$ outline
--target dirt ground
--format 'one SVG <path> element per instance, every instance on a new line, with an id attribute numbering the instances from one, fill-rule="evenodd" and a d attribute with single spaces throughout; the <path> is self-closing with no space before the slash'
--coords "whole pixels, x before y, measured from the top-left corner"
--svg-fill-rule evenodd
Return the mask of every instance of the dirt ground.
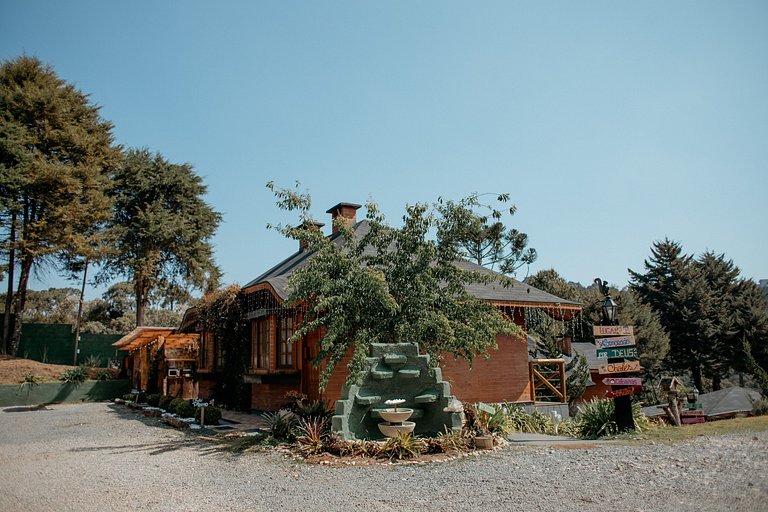
<path id="1" fill-rule="evenodd" d="M 6 355 L 0 355 L 0 384 L 18 384 L 22 382 L 25 375 L 30 374 L 40 378 L 41 382 L 49 382 L 58 380 L 63 372 L 70 369 L 75 368 L 74 366 L 49 364 L 27 359 L 13 357 Z M 102 368 L 88 368 L 87 370 L 90 378 L 95 378 L 97 373 L 106 370 Z"/>

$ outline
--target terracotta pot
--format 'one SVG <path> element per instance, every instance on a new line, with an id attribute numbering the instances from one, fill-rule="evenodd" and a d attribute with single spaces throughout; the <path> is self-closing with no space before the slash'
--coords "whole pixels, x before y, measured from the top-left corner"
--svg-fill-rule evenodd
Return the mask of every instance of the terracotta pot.
<path id="1" fill-rule="evenodd" d="M 485 450 L 489 450 L 493 449 L 493 437 L 489 435 L 485 435 L 481 436 L 475 436 L 474 441 L 476 448 Z"/>

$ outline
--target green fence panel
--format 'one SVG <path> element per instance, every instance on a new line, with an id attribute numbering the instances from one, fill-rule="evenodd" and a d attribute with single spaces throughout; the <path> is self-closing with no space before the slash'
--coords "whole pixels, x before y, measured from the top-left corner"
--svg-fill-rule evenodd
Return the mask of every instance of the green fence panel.
<path id="1" fill-rule="evenodd" d="M 26 323 L 22 324 L 22 333 L 19 345 L 18 357 L 54 364 L 72 365 L 74 353 L 74 334 L 71 324 L 63 324 Z M 100 334 L 82 333 L 79 345 L 78 363 L 82 364 L 91 356 L 99 358 L 100 366 L 106 367 L 110 361 L 120 362 L 125 352 L 116 350 L 112 344 L 121 338 L 123 334 Z"/>

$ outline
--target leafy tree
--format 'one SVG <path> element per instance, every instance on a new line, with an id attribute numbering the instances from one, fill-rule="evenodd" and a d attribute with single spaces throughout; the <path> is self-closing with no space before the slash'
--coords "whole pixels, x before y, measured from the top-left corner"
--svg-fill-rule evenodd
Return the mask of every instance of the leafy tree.
<path id="1" fill-rule="evenodd" d="M 659 317 L 650 306 L 642 302 L 634 291 L 626 288 L 613 295 L 618 305 L 619 324 L 633 326 L 637 345 L 640 363 L 644 369 L 643 377 L 648 382 L 655 382 L 662 372 L 665 366 L 665 360 L 669 352 L 670 342 L 668 333 L 664 330 Z"/>
<path id="2" fill-rule="evenodd" d="M 77 302 L 78 290 L 71 288 L 50 288 L 42 291 L 28 290 L 27 295 L 25 317 L 25 321 L 37 323 L 71 323 L 75 317 Z M 0 298 L 1 300 L 5 298 L 3 293 Z"/>
<path id="3" fill-rule="evenodd" d="M 512 218 L 517 208 L 513 205 L 503 210 L 492 205 L 480 202 L 482 197 L 490 194 L 473 194 L 459 201 L 445 201 L 439 199 L 435 209 L 441 218 L 438 235 L 441 242 L 454 244 L 461 256 L 473 262 L 513 277 L 518 269 L 535 261 L 537 256 L 536 250 L 528 247 L 528 235 L 504 224 L 504 216 Z M 509 202 L 509 194 L 500 194 L 495 198 L 500 205 Z"/>
<path id="4" fill-rule="evenodd" d="M 325 364 L 321 376 L 321 387 L 325 387 L 332 372 L 343 355 L 353 346 L 354 350 L 349 367 L 348 383 L 358 380 L 370 343 L 415 342 L 438 363 L 439 352 L 451 353 L 468 361 L 496 346 L 495 335 L 518 333 L 519 329 L 491 304 L 478 299 L 466 292 L 465 285 L 476 282 L 491 282 L 496 276 L 487 272 L 471 272 L 456 264 L 462 254 L 453 242 L 453 230 L 462 226 L 440 215 L 440 209 L 421 205 L 407 206 L 403 227 L 395 228 L 388 225 L 374 203 L 367 204 L 368 231 L 359 238 L 341 218 L 334 225 L 341 233 L 339 244 L 308 227 L 310 196 L 269 185 L 282 209 L 299 212 L 302 223 L 297 227 L 276 226 L 287 237 L 306 241 L 313 257 L 291 275 L 288 303 L 305 310 L 292 342 L 319 330 L 322 334 L 314 364 Z M 445 239 L 431 240 L 427 234 L 433 229 Z"/>
<path id="5" fill-rule="evenodd" d="M 116 241 L 116 251 L 107 258 L 101 273 L 101 280 L 110 279 L 119 275 L 128 277 L 133 282 L 137 325 L 145 325 L 145 314 L 152 292 L 161 289 L 174 289 L 184 284 L 199 289 L 211 287 L 211 281 L 218 278 L 219 272 L 213 260 L 213 253 L 210 241 L 221 219 L 221 215 L 210 207 L 203 199 L 207 189 L 190 164 L 172 164 L 158 153 L 153 155 L 146 149 L 128 151 L 116 174 L 114 183 L 115 213 L 111 225 Z"/>
<path id="6" fill-rule="evenodd" d="M 0 68 L 0 197 L 0 207 L 4 221 L 3 228 L 8 231 L 5 247 L 10 259 L 19 265 L 19 279 L 14 300 L 15 321 L 8 341 L 10 354 L 17 354 L 26 302 L 28 280 L 34 265 L 45 266 L 62 251 L 81 246 L 86 232 L 109 216 L 110 201 L 105 192 L 108 185 L 108 174 L 118 160 L 119 150 L 113 146 L 112 125 L 100 117 L 98 107 L 89 101 L 87 95 L 60 79 L 51 68 L 35 58 L 23 56 L 3 62 Z"/>

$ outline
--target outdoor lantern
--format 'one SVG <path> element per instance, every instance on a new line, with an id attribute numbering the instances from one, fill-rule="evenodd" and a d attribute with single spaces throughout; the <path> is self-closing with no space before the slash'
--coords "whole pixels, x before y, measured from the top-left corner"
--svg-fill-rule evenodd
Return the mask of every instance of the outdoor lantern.
<path id="1" fill-rule="evenodd" d="M 605 321 L 610 325 L 615 325 L 617 318 L 617 310 L 618 308 L 616 303 L 610 296 L 606 296 L 606 298 L 602 305 L 603 316 Z"/>

